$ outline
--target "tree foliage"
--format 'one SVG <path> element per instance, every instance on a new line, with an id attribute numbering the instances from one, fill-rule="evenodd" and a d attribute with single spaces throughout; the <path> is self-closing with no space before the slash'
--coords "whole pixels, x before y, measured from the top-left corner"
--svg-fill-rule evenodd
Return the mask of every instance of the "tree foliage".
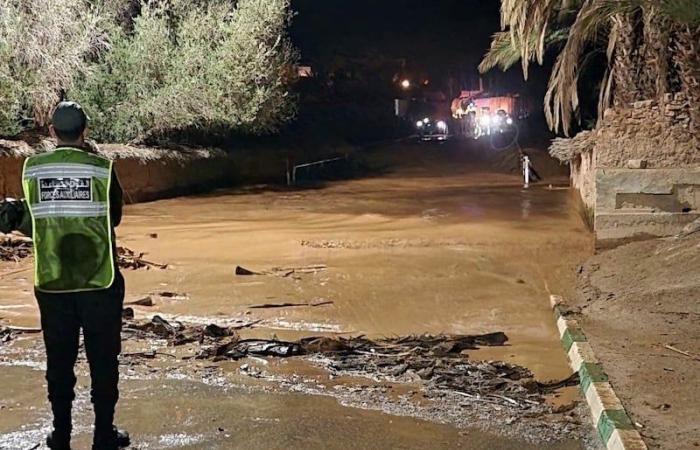
<path id="1" fill-rule="evenodd" d="M 28 109 L 33 110 L 37 125 L 43 125 L 62 88 L 69 97 L 82 103 L 90 115 L 93 134 L 101 140 L 131 141 L 163 136 L 170 132 L 195 128 L 226 130 L 247 133 L 262 133 L 274 131 L 295 115 L 295 98 L 288 93 L 290 73 L 297 57 L 286 32 L 290 19 L 289 0 L 201 0 L 194 2 L 183 0 L 156 1 L 78 0 L 31 0 L 38 3 L 54 2 L 66 12 L 58 21 L 51 9 L 14 7 L 2 15 L 10 20 L 27 22 L 22 14 L 53 22 L 52 37 L 34 31 L 35 26 L 13 31 L 9 25 L 0 29 L 0 63 L 8 60 L 13 68 L 8 76 L 0 69 L 0 120 L 5 117 L 4 133 L 18 130 L 18 116 Z M 28 58 L 16 51 L 5 57 L 6 50 L 21 42 L 42 48 L 42 55 Z M 62 42 L 46 49 L 37 44 L 47 41 Z M 37 76 L 35 68 L 47 64 L 44 76 Z M 18 1 L 0 0 L 1 5 L 17 5 Z M 18 84 L 28 88 L 16 90 Z"/>
<path id="2" fill-rule="evenodd" d="M 46 123 L 49 113 L 58 100 L 61 89 L 70 89 L 78 77 L 87 73 L 90 67 L 84 62 L 106 48 L 106 42 L 100 28 L 100 18 L 95 9 L 85 4 L 84 0 L 0 0 L 0 133 L 13 134 L 20 130 L 22 123 L 33 120 L 40 127 Z"/>
<path id="3" fill-rule="evenodd" d="M 525 78 L 532 62 L 542 63 L 547 48 L 554 48 L 558 53 L 544 101 L 547 120 L 553 129 L 561 129 L 568 134 L 572 120 L 576 117 L 579 105 L 578 82 L 584 60 L 590 52 L 601 51 L 606 53 L 609 64 L 601 83 L 599 106 L 601 111 L 617 98 L 621 103 L 667 92 L 674 77 L 681 76 L 681 87 L 691 99 L 698 100 L 698 83 L 700 66 L 697 56 L 693 57 L 690 42 L 697 42 L 700 37 L 700 3 L 695 0 L 501 0 L 501 18 L 503 31 L 495 35 L 490 49 L 483 60 L 479 70 L 486 71 L 498 66 L 505 70 L 520 60 Z"/>

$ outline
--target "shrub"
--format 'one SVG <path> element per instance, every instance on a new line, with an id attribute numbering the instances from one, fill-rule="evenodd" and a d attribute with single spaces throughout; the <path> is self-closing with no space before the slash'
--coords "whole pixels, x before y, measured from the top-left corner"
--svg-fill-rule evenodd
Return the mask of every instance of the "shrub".
<path id="1" fill-rule="evenodd" d="M 0 0 L 0 134 L 16 134 L 27 120 L 33 120 L 37 126 L 45 126 L 51 110 L 58 101 L 61 89 L 69 89 L 80 75 L 87 75 L 90 67 L 84 62 L 106 48 L 106 43 L 100 28 L 100 19 L 96 9 L 83 0 Z"/>
<path id="2" fill-rule="evenodd" d="M 295 99 L 287 91 L 290 71 L 297 57 L 286 32 L 290 19 L 290 0 L 157 0 L 0 0 L 0 134 L 12 135 L 31 125 L 42 127 L 47 123 L 52 108 L 60 99 L 61 92 L 66 90 L 69 98 L 83 103 L 92 120 L 93 135 L 102 140 L 124 141 L 166 136 L 171 132 L 196 128 L 258 134 L 275 131 L 295 115 Z"/>
<path id="3" fill-rule="evenodd" d="M 194 128 L 226 129 L 247 133 L 263 133 L 277 130 L 279 126 L 295 116 L 295 100 L 287 91 L 288 71 L 296 62 L 296 54 L 286 34 L 286 28 L 290 19 L 289 0 L 240 0 L 234 8 L 230 1 L 218 0 L 205 1 L 195 9 L 182 0 L 167 3 L 142 2 L 140 15 L 134 19 L 132 32 L 116 26 L 109 31 L 112 48 L 70 93 L 82 102 L 92 117 L 91 128 L 98 139 L 114 141 L 139 140 L 165 135 L 169 132 Z"/>

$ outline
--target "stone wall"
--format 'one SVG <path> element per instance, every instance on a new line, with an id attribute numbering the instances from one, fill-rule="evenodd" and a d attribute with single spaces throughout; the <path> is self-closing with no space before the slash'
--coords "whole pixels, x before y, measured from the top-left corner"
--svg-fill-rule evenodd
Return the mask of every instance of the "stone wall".
<path id="1" fill-rule="evenodd" d="M 596 185 L 595 180 L 596 160 L 594 156 L 594 152 L 590 151 L 579 155 L 571 162 L 571 185 L 578 190 L 583 203 L 588 210 L 593 210 L 595 207 Z"/>
<path id="2" fill-rule="evenodd" d="M 600 124 L 595 130 L 583 132 L 571 139 L 556 139 L 550 148 L 550 154 L 571 164 L 571 185 L 578 190 L 587 211 L 592 211 L 597 242 L 599 246 L 609 246 L 629 240 L 672 235 L 680 231 L 683 226 L 700 215 L 700 124 L 692 124 L 689 104 L 683 96 L 667 94 L 660 103 L 652 100 L 636 102 L 627 108 L 607 110 Z"/>
<path id="3" fill-rule="evenodd" d="M 606 110 L 601 126 L 596 130 L 595 145 L 596 168 L 627 168 L 629 160 L 644 160 L 647 168 L 681 167 L 696 166 L 700 165 L 700 124 L 691 124 L 689 104 L 681 94 L 667 94 L 662 104 L 652 100 L 635 102 L 630 108 Z"/>

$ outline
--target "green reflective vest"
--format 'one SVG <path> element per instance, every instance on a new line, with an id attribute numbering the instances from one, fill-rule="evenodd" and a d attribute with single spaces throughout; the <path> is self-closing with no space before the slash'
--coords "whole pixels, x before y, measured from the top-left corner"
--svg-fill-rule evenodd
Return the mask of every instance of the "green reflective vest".
<path id="1" fill-rule="evenodd" d="M 23 189 L 32 220 L 35 263 L 35 288 L 45 292 L 75 292 L 105 289 L 112 285 L 115 274 L 109 199 L 112 165 L 111 161 L 97 155 L 73 148 L 61 148 L 29 158 L 25 161 L 23 173 Z"/>

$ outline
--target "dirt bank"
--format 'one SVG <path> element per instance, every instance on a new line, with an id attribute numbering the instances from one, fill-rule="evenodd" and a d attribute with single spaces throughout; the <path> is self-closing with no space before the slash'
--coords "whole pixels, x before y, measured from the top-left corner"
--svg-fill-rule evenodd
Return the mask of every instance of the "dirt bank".
<path id="1" fill-rule="evenodd" d="M 134 147 L 126 145 L 106 144 L 98 146 L 99 153 L 115 161 L 115 166 L 125 193 L 125 200 L 129 203 L 141 202 L 187 194 L 210 191 L 216 188 L 246 183 L 283 182 L 285 174 L 285 164 L 286 152 L 278 148 L 236 149 L 228 152 L 218 149 L 177 147 L 167 148 Z M 21 173 L 25 158 L 52 147 L 53 143 L 47 140 L 38 143 L 32 146 L 23 141 L 9 141 L 0 139 L 0 197 L 21 197 Z"/>
<path id="2" fill-rule="evenodd" d="M 698 406 L 698 384 L 700 369 L 700 232 L 681 238 L 670 238 L 630 244 L 597 255 L 589 260 L 581 267 L 575 305 L 580 308 L 582 325 L 587 336 L 610 378 L 611 383 L 650 448 L 672 450 L 697 448 L 700 444 L 700 410 Z"/>

